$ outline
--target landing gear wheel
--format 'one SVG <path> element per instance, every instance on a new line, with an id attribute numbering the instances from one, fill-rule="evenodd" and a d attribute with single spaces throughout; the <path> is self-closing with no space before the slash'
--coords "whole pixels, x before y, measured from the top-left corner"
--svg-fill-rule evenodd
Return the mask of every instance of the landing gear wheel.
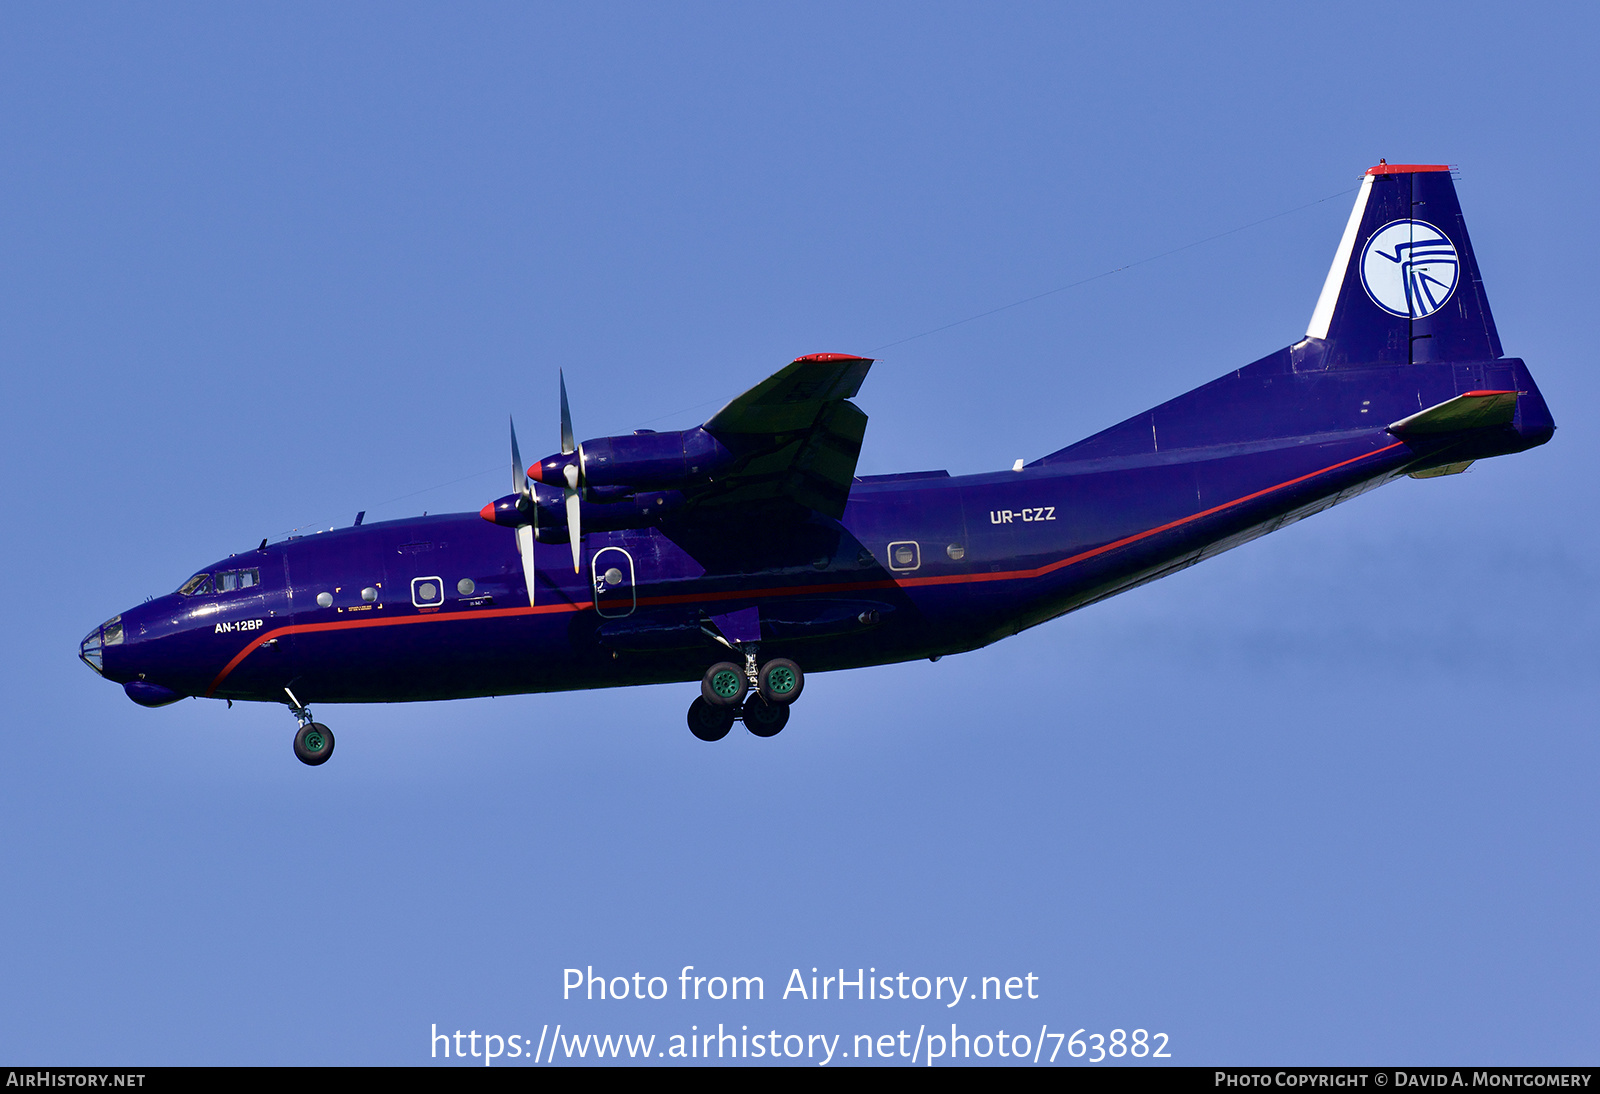
<path id="1" fill-rule="evenodd" d="M 735 710 L 730 707 L 709 705 L 704 699 L 696 699 L 690 706 L 687 717 L 688 726 L 695 737 L 708 742 L 720 740 L 728 734 L 735 720 Z"/>
<path id="2" fill-rule="evenodd" d="M 804 676 L 798 665 L 793 661 L 778 657 L 763 665 L 758 675 L 758 688 L 760 696 L 770 705 L 785 706 L 799 697 L 804 685 Z"/>
<path id="3" fill-rule="evenodd" d="M 705 703 L 713 707 L 728 708 L 730 712 L 741 705 L 749 688 L 748 680 L 742 668 L 729 662 L 721 662 L 710 667 L 703 678 L 701 694 Z"/>
<path id="4" fill-rule="evenodd" d="M 332 755 L 335 745 L 334 735 L 326 726 L 314 721 L 301 727 L 294 737 L 294 750 L 297 757 L 305 764 L 315 766 L 325 763 Z"/>
<path id="5" fill-rule="evenodd" d="M 747 729 L 751 734 L 761 738 L 770 738 L 782 731 L 789 719 L 790 711 L 787 705 L 776 705 L 768 703 L 758 695 L 752 695 L 745 702 L 742 709 L 742 719 Z"/>

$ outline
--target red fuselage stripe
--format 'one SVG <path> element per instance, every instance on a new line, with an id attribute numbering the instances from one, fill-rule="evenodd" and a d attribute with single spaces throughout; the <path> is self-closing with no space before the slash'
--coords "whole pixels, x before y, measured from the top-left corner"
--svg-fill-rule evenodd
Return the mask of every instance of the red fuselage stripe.
<path id="1" fill-rule="evenodd" d="M 961 575 L 904 578 L 824 585 L 789 586 L 638 598 L 636 605 L 655 606 L 736 599 L 760 598 L 995 581 L 1033 579 L 1159 534 L 1404 445 L 1400 441 L 1150 529 L 1032 569 Z M 209 698 L 247 656 L 268 642 L 289 635 L 372 627 L 574 612 L 593 607 L 593 601 L 556 605 L 504 608 L 386 618 L 367 618 L 289 625 L 273 629 L 252 640 L 220 671 L 204 695 Z"/>
<path id="2" fill-rule="evenodd" d="M 315 623 L 285 625 L 263 633 L 248 644 L 222 669 L 204 694 L 210 698 L 223 681 L 248 655 L 268 642 L 281 637 L 297 634 L 445 621 L 456 621 L 476 618 L 547 614 L 579 611 L 592 606 L 592 601 L 583 603 L 524 607 L 385 618 L 366 618 Z"/>
<path id="3" fill-rule="evenodd" d="M 1404 443 L 1397 441 L 1377 450 L 1352 458 L 1162 525 L 1030 570 L 970 575 L 959 575 L 902 579 L 897 583 L 902 586 L 945 584 L 960 582 L 1002 580 L 1039 577 L 1059 569 L 1178 527 L 1285 488 L 1289 487 L 1400 446 Z"/>

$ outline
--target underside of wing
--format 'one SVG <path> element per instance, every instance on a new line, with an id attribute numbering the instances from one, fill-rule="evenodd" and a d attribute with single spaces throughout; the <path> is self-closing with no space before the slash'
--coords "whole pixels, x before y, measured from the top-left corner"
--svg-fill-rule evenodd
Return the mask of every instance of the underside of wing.
<path id="1" fill-rule="evenodd" d="M 818 512 L 835 519 L 842 517 L 865 433 L 868 416 L 848 400 L 856 394 L 872 363 L 870 359 L 840 354 L 815 354 L 802 357 L 730 402 L 707 421 L 703 427 L 734 454 L 737 462 L 691 500 L 694 508 L 725 509 L 745 506 L 770 509 L 774 503 Z"/>

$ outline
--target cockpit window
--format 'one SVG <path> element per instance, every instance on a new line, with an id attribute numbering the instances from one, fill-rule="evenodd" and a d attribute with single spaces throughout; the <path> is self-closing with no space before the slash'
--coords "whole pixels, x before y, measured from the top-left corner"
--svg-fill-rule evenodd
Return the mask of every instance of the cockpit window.
<path id="1" fill-rule="evenodd" d="M 216 576 L 215 588 L 217 592 L 227 592 L 251 588 L 259 585 L 259 571 L 255 569 L 219 572 Z"/>
<path id="2" fill-rule="evenodd" d="M 218 572 L 214 575 L 205 573 L 194 575 L 177 591 L 181 594 L 188 596 L 231 592 L 254 588 L 260 584 L 259 569 L 252 568 Z"/>

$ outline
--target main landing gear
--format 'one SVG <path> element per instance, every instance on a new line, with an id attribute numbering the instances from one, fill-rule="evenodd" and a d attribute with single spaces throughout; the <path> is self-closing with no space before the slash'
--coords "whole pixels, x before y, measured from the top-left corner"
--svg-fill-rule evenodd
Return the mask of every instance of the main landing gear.
<path id="1" fill-rule="evenodd" d="M 766 738 L 776 736 L 789 721 L 789 707 L 802 691 L 805 677 L 796 662 L 776 657 L 757 668 L 756 648 L 753 643 L 743 646 L 746 664 L 742 667 L 731 662 L 721 662 L 708 669 L 701 681 L 701 696 L 692 703 L 687 716 L 688 725 L 694 736 L 703 741 L 717 741 L 727 735 L 735 721 L 741 721 L 754 736 Z"/>
<path id="2" fill-rule="evenodd" d="M 325 763 L 332 755 L 335 745 L 334 734 L 325 726 L 315 721 L 308 708 L 299 702 L 287 686 L 285 691 L 290 701 L 290 710 L 299 723 L 299 728 L 295 735 L 293 745 L 295 754 L 305 765 L 316 766 Z"/>

